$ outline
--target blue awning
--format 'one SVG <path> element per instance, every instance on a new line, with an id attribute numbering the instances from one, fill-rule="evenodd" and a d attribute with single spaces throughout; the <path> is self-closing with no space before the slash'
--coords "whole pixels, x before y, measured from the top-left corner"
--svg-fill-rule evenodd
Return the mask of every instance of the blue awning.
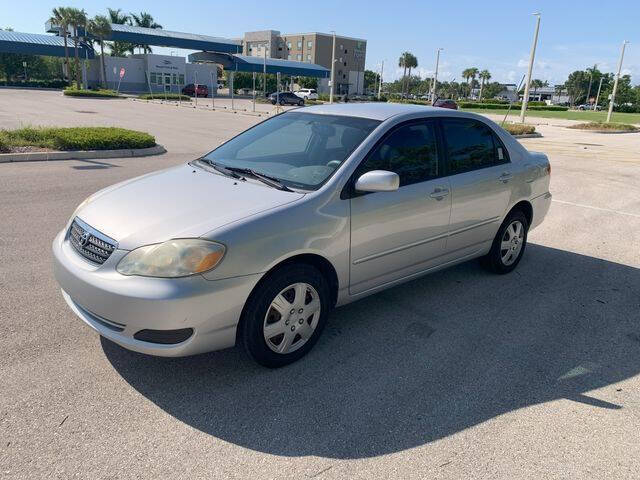
<path id="1" fill-rule="evenodd" d="M 64 39 L 58 36 L 27 33 L 0 30 L 0 52 L 6 53 L 65 57 L 64 43 Z M 78 47 L 80 59 L 90 58 L 94 58 L 94 51 L 82 44 Z M 68 39 L 69 56 L 74 56 L 74 49 L 72 40 Z"/>
<path id="2" fill-rule="evenodd" d="M 325 78 L 329 78 L 330 74 L 330 70 L 320 65 L 309 63 L 279 59 L 240 55 L 221 54 L 217 52 L 200 52 L 189 55 L 189 62 L 210 62 L 222 65 L 224 69 L 228 71 L 251 72 L 263 73 L 266 69 L 266 73 L 274 74 L 279 73 L 287 75 Z"/>

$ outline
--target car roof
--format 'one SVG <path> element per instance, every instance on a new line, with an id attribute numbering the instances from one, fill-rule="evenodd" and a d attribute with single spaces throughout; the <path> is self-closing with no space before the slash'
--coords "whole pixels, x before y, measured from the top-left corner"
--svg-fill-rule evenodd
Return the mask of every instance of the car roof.
<path id="1" fill-rule="evenodd" d="M 383 121 L 395 116 L 415 113 L 445 115 L 455 115 L 454 111 L 428 106 L 409 104 L 378 102 L 363 102 L 361 103 L 331 104 L 327 104 L 305 107 L 304 111 L 309 113 L 358 117 L 379 120 Z"/>

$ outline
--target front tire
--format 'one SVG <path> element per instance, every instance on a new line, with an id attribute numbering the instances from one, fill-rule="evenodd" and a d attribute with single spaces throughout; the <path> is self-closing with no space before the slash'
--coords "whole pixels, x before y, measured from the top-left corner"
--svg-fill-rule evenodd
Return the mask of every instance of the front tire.
<path id="1" fill-rule="evenodd" d="M 494 273 L 503 274 L 509 273 L 515 269 L 523 256 L 525 250 L 529 225 L 527 218 L 522 211 L 516 210 L 509 214 L 500 227 L 494 239 L 491 250 L 486 256 L 481 259 L 483 266 Z"/>
<path id="2" fill-rule="evenodd" d="M 281 367 L 300 359 L 313 348 L 323 329 L 332 306 L 329 284 L 320 272 L 312 266 L 304 264 L 291 264 L 278 269 L 266 277 L 248 299 L 242 316 L 239 335 L 245 349 L 256 362 L 266 367 L 273 368 Z"/>

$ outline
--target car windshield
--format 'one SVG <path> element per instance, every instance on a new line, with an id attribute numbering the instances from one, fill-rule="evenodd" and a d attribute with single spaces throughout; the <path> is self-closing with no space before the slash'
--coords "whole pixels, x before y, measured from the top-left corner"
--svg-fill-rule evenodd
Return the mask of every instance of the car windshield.
<path id="1" fill-rule="evenodd" d="M 277 179 L 286 186 L 306 190 L 314 190 L 319 188 L 380 122 L 376 120 L 363 118 L 294 112 L 289 112 L 277 116 L 263 122 L 235 137 L 203 157 L 205 161 L 209 161 L 225 167 L 246 168 Z"/>

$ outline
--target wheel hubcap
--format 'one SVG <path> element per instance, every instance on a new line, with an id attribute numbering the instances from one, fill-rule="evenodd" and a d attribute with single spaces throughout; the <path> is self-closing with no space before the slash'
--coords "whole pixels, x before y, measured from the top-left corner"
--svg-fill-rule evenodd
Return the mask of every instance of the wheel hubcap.
<path id="1" fill-rule="evenodd" d="M 280 354 L 287 354 L 295 351 L 304 345 L 312 335 L 319 321 L 321 308 L 319 296 L 314 287 L 303 282 L 290 285 L 281 291 L 273 300 L 267 310 L 263 325 L 264 340 L 271 350 Z"/>
<path id="2" fill-rule="evenodd" d="M 521 221 L 515 219 L 507 228 L 504 233 L 501 243 L 500 254 L 502 263 L 506 266 L 512 265 L 518 259 L 524 243 L 524 227 Z"/>

